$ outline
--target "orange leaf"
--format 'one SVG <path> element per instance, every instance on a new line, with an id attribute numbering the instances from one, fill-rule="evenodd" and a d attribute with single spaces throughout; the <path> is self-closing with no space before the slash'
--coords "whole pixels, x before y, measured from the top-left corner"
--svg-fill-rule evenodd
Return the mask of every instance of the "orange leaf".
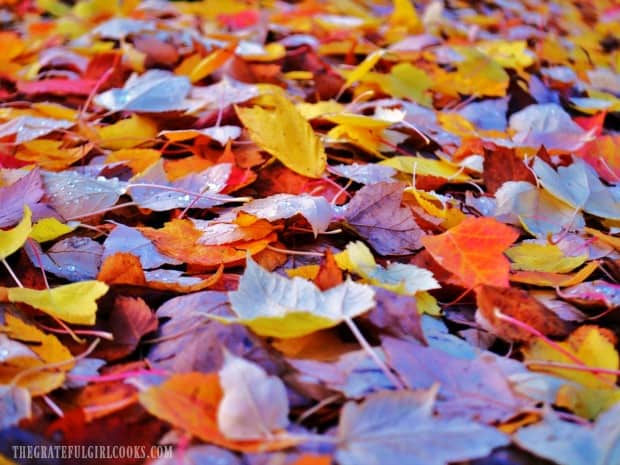
<path id="1" fill-rule="evenodd" d="M 101 267 L 97 279 L 108 284 L 120 284 L 143 285 L 146 283 L 145 275 L 139 260 L 135 255 L 128 253 L 116 253 L 106 258 Z"/>
<path id="2" fill-rule="evenodd" d="M 255 441 L 235 441 L 228 439 L 219 431 L 217 423 L 217 413 L 223 394 L 217 373 L 206 374 L 197 372 L 176 374 L 160 385 L 151 387 L 140 393 L 139 398 L 142 405 L 152 414 L 188 432 L 204 441 L 234 450 L 248 452 L 252 452 L 276 450 L 287 448 L 295 444 L 292 439 L 282 440 L 276 439 L 267 442 Z"/>
<path id="3" fill-rule="evenodd" d="M 544 287 L 569 287 L 581 283 L 586 279 L 598 268 L 599 264 L 597 261 L 591 261 L 577 272 L 570 274 L 566 274 L 550 272 L 524 271 L 519 271 L 510 275 L 510 281 L 525 284 L 529 284 Z"/>
<path id="4" fill-rule="evenodd" d="M 518 237 L 517 231 L 491 218 L 469 218 L 440 235 L 423 237 L 422 242 L 428 251 L 439 264 L 459 277 L 468 288 L 481 284 L 485 284 L 505 287 L 509 285 L 508 278 L 510 266 L 509 262 L 503 253 Z"/>
<path id="5" fill-rule="evenodd" d="M 331 456 L 326 455 L 303 454 L 294 462 L 290 465 L 329 465 L 332 463 Z"/>
<path id="6" fill-rule="evenodd" d="M 235 265 L 241 263 L 246 257 L 247 252 L 253 255 L 265 249 L 269 244 L 277 239 L 276 233 L 264 233 L 258 238 L 253 238 L 250 226 L 247 240 L 242 240 L 224 245 L 204 245 L 199 242 L 203 233 L 195 228 L 190 220 L 175 219 L 165 224 L 163 229 L 141 228 L 141 232 L 148 238 L 152 240 L 156 247 L 165 255 L 183 261 L 188 264 L 200 266 L 208 268 L 217 267 L 222 264 L 227 265 Z"/>
<path id="7" fill-rule="evenodd" d="M 321 264 L 317 275 L 314 279 L 315 284 L 323 291 L 340 284 L 343 282 L 343 274 L 336 261 L 332 252 L 328 248 L 325 258 Z"/>

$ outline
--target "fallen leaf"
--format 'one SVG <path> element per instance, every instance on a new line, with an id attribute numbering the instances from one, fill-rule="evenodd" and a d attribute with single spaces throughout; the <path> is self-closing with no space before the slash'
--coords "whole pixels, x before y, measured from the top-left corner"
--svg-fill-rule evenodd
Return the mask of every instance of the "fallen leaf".
<path id="1" fill-rule="evenodd" d="M 23 206 L 23 216 L 21 220 L 14 228 L 7 230 L 0 230 L 0 259 L 4 260 L 22 247 L 26 241 L 32 229 L 31 219 L 32 217 L 31 211 L 28 206 Z"/>
<path id="2" fill-rule="evenodd" d="M 412 465 L 445 465 L 449 462 L 463 461 L 485 456 L 494 448 L 508 444 L 509 439 L 494 428 L 481 425 L 470 420 L 459 419 L 445 420 L 433 417 L 432 411 L 437 389 L 426 391 L 383 392 L 370 395 L 360 406 L 353 402 L 347 403 L 343 409 L 338 430 L 339 446 L 336 456 L 337 460 L 344 465 L 362 465 L 381 462 L 386 465 L 393 465 L 405 463 Z M 442 447 L 434 447 L 438 437 L 442 438 Z"/>
<path id="3" fill-rule="evenodd" d="M 326 156 L 322 144 L 310 125 L 301 115 L 291 102 L 277 93 L 272 93 L 269 97 L 264 107 L 256 106 L 249 108 L 236 107 L 237 114 L 244 125 L 249 131 L 252 138 L 261 148 L 275 157 L 291 170 L 308 177 L 317 178 L 323 174 L 326 166 Z M 296 148 L 290 151 L 290 140 L 295 140 Z"/>
<path id="4" fill-rule="evenodd" d="M 108 292 L 108 286 L 100 281 L 82 281 L 75 283 L 59 286 L 52 289 L 39 290 L 24 288 L 8 288 L 8 298 L 10 302 L 24 303 L 55 317 L 70 323 L 89 325 L 95 324 L 95 315 L 97 308 L 96 300 Z"/>
<path id="5" fill-rule="evenodd" d="M 591 275 L 595 271 L 600 267 L 598 261 L 591 261 L 577 272 L 570 274 L 566 274 L 547 272 L 523 271 L 514 272 L 510 276 L 510 281 L 546 287 L 553 287 L 555 288 L 572 286 L 581 283 Z"/>
<path id="6" fill-rule="evenodd" d="M 435 405 L 440 417 L 449 420 L 453 419 L 475 421 L 490 424 L 511 418 L 532 402 L 518 394 L 512 387 L 509 378 L 503 373 L 499 358 L 489 353 L 481 353 L 470 359 L 464 354 L 453 355 L 436 347 L 426 347 L 415 341 L 405 341 L 387 337 L 382 340 L 389 362 L 412 389 L 430 389 L 435 385 L 439 386 L 438 398 Z"/>
<path id="7" fill-rule="evenodd" d="M 511 323 L 501 319 L 497 312 L 520 321 L 528 325 L 543 334 L 550 337 L 562 337 L 567 336 L 570 330 L 569 326 L 554 313 L 537 300 L 529 295 L 527 291 L 514 288 L 483 285 L 476 288 L 476 299 L 479 315 L 484 321 L 485 325 L 490 325 L 491 332 L 501 338 L 511 342 L 533 341 L 538 337 Z"/>
<path id="8" fill-rule="evenodd" d="M 140 403 L 152 414 L 168 422 L 207 442 L 234 450 L 250 452 L 276 450 L 288 448 L 296 444 L 295 440 L 275 439 L 260 441 L 236 441 L 228 439 L 219 431 L 217 423 L 217 411 L 223 396 L 223 392 L 219 382 L 219 377 L 217 373 L 206 374 L 202 373 L 191 372 L 174 375 L 160 385 L 151 387 L 143 391 L 139 395 Z"/>
<path id="9" fill-rule="evenodd" d="M 405 185 L 401 183 L 382 183 L 367 185 L 359 190 L 350 202 L 345 206 L 344 215 L 346 222 L 356 230 L 379 253 L 383 255 L 407 255 L 422 247 L 421 240 L 423 233 L 415 221 L 413 215 L 409 209 L 401 205 L 402 198 Z"/>
<path id="10" fill-rule="evenodd" d="M 439 284 L 434 278 L 432 272 L 414 265 L 395 263 L 389 263 L 385 268 L 377 264 L 370 250 L 360 241 L 349 243 L 344 251 L 335 256 L 337 263 L 344 270 L 355 273 L 369 281 L 370 283 L 400 294 L 408 294 L 413 295 L 420 291 L 424 291 L 438 288 Z"/>
<path id="11" fill-rule="evenodd" d="M 284 383 L 278 377 L 270 376 L 259 366 L 226 352 L 224 356 L 224 364 L 219 373 L 220 384 L 223 391 L 223 397 L 219 405 L 217 415 L 217 423 L 220 430 L 226 437 L 237 440 L 248 440 L 269 439 L 275 431 L 286 428 L 289 423 L 288 416 L 289 412 L 288 399 Z"/>
<path id="12" fill-rule="evenodd" d="M 587 255 L 573 256 L 566 256 L 557 245 L 522 242 L 507 249 L 505 253 L 512 262 L 512 269 L 528 271 L 536 271 L 560 273 L 567 273 L 584 264 L 588 257 Z"/>
<path id="13" fill-rule="evenodd" d="M 2 228 L 16 224 L 23 216 L 24 212 L 24 206 L 28 206 L 32 210 L 41 199 L 44 193 L 39 170 L 35 168 L 31 171 L 9 185 L 0 187 L 0 205 L 2 205 L 0 212 L 0 227 Z"/>
<path id="14" fill-rule="evenodd" d="M 225 325 L 211 318 L 210 315 L 231 315 L 228 305 L 228 298 L 225 292 L 204 291 L 170 299 L 155 312 L 158 318 L 167 320 L 160 325 L 159 334 L 162 340 L 153 345 L 148 355 L 149 361 L 159 368 L 180 373 L 191 371 L 212 372 L 220 369 L 223 362 L 222 347 L 240 357 L 265 364 L 269 357 L 257 342 L 255 338 L 245 327 L 235 324 Z"/>
<path id="15" fill-rule="evenodd" d="M 141 228 L 140 232 L 146 237 L 151 240 L 160 252 L 171 259 L 189 263 L 195 265 L 210 268 L 218 267 L 222 264 L 227 265 L 235 265 L 244 261 L 247 254 L 255 254 L 263 250 L 272 242 L 276 240 L 276 233 L 271 233 L 265 237 L 254 241 L 238 241 L 223 245 L 202 245 L 200 241 L 202 234 L 190 220 L 182 220 L 176 219 L 166 223 L 162 229 Z"/>
<path id="16" fill-rule="evenodd" d="M 112 89 L 98 95 L 94 99 L 95 103 L 111 111 L 136 111 L 146 113 L 154 113 L 172 111 L 182 111 L 190 107 L 185 99 L 191 90 L 191 84 L 185 76 L 177 76 L 164 70 L 149 70 L 140 76 L 134 75 L 127 81 L 122 89 Z"/>
<path id="17" fill-rule="evenodd" d="M 249 256 L 246 261 L 246 269 L 240 280 L 237 291 L 229 293 L 231 305 L 238 318 L 234 320 L 246 325 L 259 335 L 286 338 L 298 337 L 340 324 L 345 318 L 353 318 L 365 312 L 374 306 L 374 291 L 369 287 L 349 281 L 322 292 L 313 283 L 297 277 L 290 279 L 268 272 L 254 262 Z"/>
<path id="18" fill-rule="evenodd" d="M 25 389 L 18 386 L 6 385 L 2 385 L 0 388 L 0 429 L 5 429 L 18 424 L 22 419 L 31 417 L 31 400 L 30 393 Z"/>
<path id="19" fill-rule="evenodd" d="M 616 438 L 617 424 L 616 420 L 620 407 L 617 406 L 599 417 L 592 428 L 583 428 L 578 424 L 562 420 L 556 413 L 548 412 L 541 422 L 522 428 L 513 435 L 515 441 L 520 447 L 533 453 L 540 457 L 550 460 L 559 465 L 604 465 L 616 463 L 620 458 L 620 450 Z"/>
<path id="20" fill-rule="evenodd" d="M 509 263 L 503 253 L 518 237 L 517 231 L 491 218 L 468 218 L 457 226 L 440 235 L 423 237 L 421 242 L 439 264 L 459 277 L 467 287 L 471 288 L 479 284 L 485 284 L 508 287 Z"/>

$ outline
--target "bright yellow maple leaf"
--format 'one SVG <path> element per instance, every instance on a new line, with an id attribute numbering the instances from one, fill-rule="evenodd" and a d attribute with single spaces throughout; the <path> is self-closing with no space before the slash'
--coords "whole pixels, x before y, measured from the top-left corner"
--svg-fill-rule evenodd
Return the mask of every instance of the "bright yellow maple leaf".
<path id="1" fill-rule="evenodd" d="M 238 116 L 249 132 L 252 139 L 258 146 L 272 155 L 293 171 L 308 177 L 317 178 L 321 177 L 326 167 L 326 155 L 322 144 L 312 127 L 289 100 L 284 96 L 276 92 L 264 97 L 261 102 L 265 102 L 265 106 L 241 107 L 235 107 Z"/>

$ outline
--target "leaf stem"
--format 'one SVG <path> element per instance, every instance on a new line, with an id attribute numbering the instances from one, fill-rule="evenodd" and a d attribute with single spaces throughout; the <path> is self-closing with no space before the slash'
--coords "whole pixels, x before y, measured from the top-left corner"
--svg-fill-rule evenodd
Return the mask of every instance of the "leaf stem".
<path id="1" fill-rule="evenodd" d="M 18 287 L 23 288 L 24 286 L 16 275 L 13 270 L 8 263 L 5 258 L 3 258 L 0 260 L 5 267 L 12 278 L 17 285 Z"/>
<path id="2" fill-rule="evenodd" d="M 298 251 L 286 249 L 281 248 L 269 245 L 267 245 L 267 249 L 286 254 L 290 255 L 311 256 L 319 257 L 323 257 L 325 255 L 322 253 L 316 252 L 302 251 Z"/>
<path id="3" fill-rule="evenodd" d="M 594 372 L 592 373 L 603 382 L 609 385 L 615 385 L 615 383 L 610 383 L 608 379 L 603 378 L 598 374 L 582 360 L 566 349 L 559 344 L 553 341 L 537 329 L 526 323 L 503 313 L 498 309 L 496 308 L 494 313 L 497 318 L 512 324 L 517 327 L 539 338 L 548 345 L 566 357 L 577 365 L 583 368 L 583 371 L 587 371 Z"/>
<path id="4" fill-rule="evenodd" d="M 24 377 L 43 371 L 54 370 L 73 363 L 85 358 L 93 352 L 101 340 L 97 337 L 85 351 L 78 355 L 62 361 L 38 366 L 35 366 L 17 373 L 13 378 L 9 384 L 11 386 L 15 386 Z"/>
<path id="5" fill-rule="evenodd" d="M 395 387 L 400 390 L 406 389 L 406 387 L 401 380 L 397 378 L 385 362 L 379 356 L 373 348 L 368 342 L 352 319 L 349 317 L 345 317 L 344 321 L 347 325 L 363 349 L 364 349 Z"/>

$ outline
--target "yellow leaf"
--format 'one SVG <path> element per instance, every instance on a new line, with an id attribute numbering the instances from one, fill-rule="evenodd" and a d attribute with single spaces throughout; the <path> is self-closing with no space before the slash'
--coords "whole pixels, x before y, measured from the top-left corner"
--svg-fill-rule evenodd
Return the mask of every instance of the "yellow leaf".
<path id="1" fill-rule="evenodd" d="M 320 265 L 306 265 L 295 268 L 286 270 L 287 276 L 291 278 L 298 277 L 306 279 L 311 280 L 315 279 L 318 274 L 320 269 Z"/>
<path id="2" fill-rule="evenodd" d="M 17 385 L 28 389 L 32 396 L 43 395 L 61 386 L 65 378 L 64 371 L 70 370 L 74 365 L 69 361 L 73 358 L 70 351 L 60 342 L 56 336 L 46 334 L 34 326 L 26 323 L 12 314 L 4 313 L 5 324 L 0 330 L 10 338 L 18 342 L 23 342 L 37 357 L 20 356 L 10 359 L 8 363 L 0 364 L 0 384 L 10 384 L 15 377 L 19 376 Z M 63 364 L 53 371 L 46 371 L 42 368 L 47 364 Z M 30 370 L 29 374 L 19 375 L 26 370 Z"/>
<path id="3" fill-rule="evenodd" d="M 601 413 L 607 410 L 620 401 L 620 389 L 613 387 L 607 387 L 591 388 L 581 385 L 568 383 L 560 387 L 556 395 L 555 404 L 560 407 L 568 408 L 579 416 L 590 419 L 594 419 Z"/>
<path id="4" fill-rule="evenodd" d="M 412 194 L 419 205 L 428 213 L 438 218 L 446 218 L 448 207 L 445 200 L 435 193 L 422 190 L 412 187 L 405 189 L 405 192 Z"/>
<path id="5" fill-rule="evenodd" d="M 561 273 L 567 273 L 582 265 L 588 259 L 588 255 L 583 255 L 571 257 L 567 257 L 557 245 L 548 244 L 526 243 L 522 243 L 508 249 L 505 253 L 513 262 L 512 268 L 517 270 L 550 272 Z"/>
<path id="6" fill-rule="evenodd" d="M 495 61 L 486 56 L 482 55 L 472 57 L 457 64 L 458 78 L 455 84 L 459 92 L 463 94 L 481 96 L 496 96 L 503 97 L 506 93 L 509 82 L 509 77 L 506 71 Z"/>
<path id="7" fill-rule="evenodd" d="M 413 101 L 426 106 L 431 106 L 433 100 L 427 90 L 432 87 L 432 79 L 421 69 L 415 67 L 409 63 L 400 63 L 392 67 L 389 74 L 369 73 L 367 77 L 363 79 L 366 82 L 376 82 L 381 88 L 385 92 L 395 98 L 407 98 Z"/>
<path id="8" fill-rule="evenodd" d="M 53 217 L 50 217 L 39 220 L 32 228 L 29 237 L 40 243 L 52 240 L 64 235 L 76 229 L 76 227 L 80 224 L 76 222 L 72 222 L 69 224 L 65 224 Z"/>
<path id="9" fill-rule="evenodd" d="M 296 312 L 292 311 L 282 316 L 274 317 L 259 317 L 251 319 L 240 319 L 235 321 L 247 326 L 258 335 L 276 337 L 284 339 L 301 337 L 313 332 L 337 326 L 342 321 L 324 317 L 307 312 Z"/>
<path id="10" fill-rule="evenodd" d="M 613 370 L 619 370 L 619 357 L 613 343 L 608 340 L 597 327 L 583 327 L 572 333 L 566 341 L 558 344 L 571 353 L 589 367 Z M 531 345 L 524 350 L 524 356 L 531 364 L 530 368 L 550 373 L 556 376 L 576 382 L 590 388 L 597 388 L 613 386 L 616 382 L 618 377 L 614 374 L 596 374 L 586 371 L 540 365 L 535 365 L 533 361 L 547 361 L 574 365 L 576 363 L 565 355 L 540 339 L 536 339 Z"/>
<path id="11" fill-rule="evenodd" d="M 461 167 L 442 160 L 437 160 L 420 157 L 408 156 L 397 156 L 380 162 L 379 164 L 392 167 L 402 172 L 410 174 L 415 174 L 421 176 L 433 176 L 447 179 L 451 182 L 466 182 L 471 179 L 467 174 L 463 173 Z"/>
<path id="12" fill-rule="evenodd" d="M 40 102 L 32 104 L 32 108 L 38 111 L 42 116 L 73 121 L 77 119 L 78 112 L 76 110 L 63 106 L 59 104 L 48 102 Z"/>
<path id="13" fill-rule="evenodd" d="M 282 74 L 284 79 L 295 80 L 310 80 L 314 78 L 314 76 L 312 72 L 308 71 L 290 71 Z"/>
<path id="14" fill-rule="evenodd" d="M 134 174 L 139 174 L 156 162 L 161 158 L 161 153 L 159 150 L 151 149 L 133 148 L 135 149 L 123 149 L 115 151 L 109 154 L 106 159 L 106 162 L 111 163 L 120 161 L 124 161 L 132 170 Z"/>
<path id="15" fill-rule="evenodd" d="M 527 44 L 525 40 L 517 41 L 494 40 L 482 42 L 477 44 L 476 48 L 492 58 L 504 68 L 510 68 L 521 69 L 529 66 L 534 63 L 534 59 L 528 52 Z"/>
<path id="16" fill-rule="evenodd" d="M 397 26 L 404 27 L 407 32 L 415 34 L 423 31 L 423 25 L 411 1 L 409 0 L 394 0 L 394 8 L 391 16 L 389 22 L 392 26 Z"/>
<path id="17" fill-rule="evenodd" d="M 384 158 L 379 149 L 383 143 L 383 139 L 382 135 L 383 129 L 371 129 L 367 127 L 348 124 L 341 124 L 331 129 L 327 134 L 328 139 L 336 140 L 353 144 L 366 152 L 371 153 L 380 158 Z"/>
<path id="18" fill-rule="evenodd" d="M 231 307 L 237 318 L 211 316 L 225 323 L 240 323 L 249 327 L 256 333 L 262 336 L 271 336 L 281 338 L 292 338 L 307 335 L 320 330 L 336 326 L 347 318 L 353 318 L 367 311 L 374 306 L 374 291 L 368 286 L 348 280 L 323 292 L 313 283 L 298 277 L 290 279 L 264 269 L 249 256 L 246 260 L 246 269 L 240 279 L 237 290 L 228 294 L 231 303 Z"/>
<path id="19" fill-rule="evenodd" d="M 253 141 L 292 170 L 307 177 L 320 178 L 326 168 L 326 155 L 322 143 L 310 125 L 289 100 L 285 96 L 274 93 L 263 100 L 269 104 L 264 107 L 256 106 L 249 108 L 235 107 L 238 117 L 249 131 Z"/>
<path id="20" fill-rule="evenodd" d="M 23 161 L 36 163 L 42 168 L 55 171 L 63 170 L 82 158 L 89 152 L 92 147 L 90 143 L 71 148 L 64 147 L 64 141 L 60 140 L 44 139 L 38 139 L 27 142 L 21 144 L 18 149 L 15 155 L 16 158 Z"/>
<path id="21" fill-rule="evenodd" d="M 97 308 L 96 300 L 108 292 L 108 285 L 99 281 L 91 280 L 68 284 L 51 289 L 38 290 L 25 288 L 8 288 L 8 296 L 10 301 L 24 303 L 69 323 L 91 325 L 95 323 L 95 315 Z"/>
<path id="22" fill-rule="evenodd" d="M 510 281 L 547 287 L 569 287 L 581 283 L 586 279 L 597 269 L 599 265 L 597 261 L 592 261 L 575 273 L 571 274 L 567 274 L 533 271 L 518 271 L 510 275 Z"/>
<path id="23" fill-rule="evenodd" d="M 377 63 L 382 57 L 386 53 L 382 48 L 371 53 L 355 68 L 351 71 L 347 73 L 347 77 L 345 82 L 342 87 L 343 90 L 347 88 L 364 77 Z"/>
<path id="24" fill-rule="evenodd" d="M 175 70 L 176 75 L 187 75 L 192 83 L 198 82 L 208 76 L 223 65 L 227 60 L 233 56 L 236 43 L 232 42 L 228 47 L 215 50 L 214 52 L 203 58 L 198 54 L 191 55 L 182 62 Z"/>
<path id="25" fill-rule="evenodd" d="M 345 251 L 333 256 L 340 268 L 359 275 L 372 284 L 382 287 L 396 293 L 408 295 L 415 295 L 416 293 L 440 287 L 430 271 L 411 264 L 389 263 L 385 268 L 377 264 L 369 248 L 360 241 L 348 243 Z"/>
<path id="26" fill-rule="evenodd" d="M 158 131 L 157 124 L 150 118 L 135 114 L 130 117 L 108 126 L 98 129 L 98 133 L 100 138 L 100 145 L 105 148 L 114 149 L 132 148 L 137 146 L 156 137 Z"/>
<path id="27" fill-rule="evenodd" d="M 416 305 L 418 313 L 423 314 L 427 314 L 433 316 L 441 316 L 441 308 L 438 303 L 435 297 L 428 292 L 422 291 L 415 294 L 416 301 Z"/>
<path id="28" fill-rule="evenodd" d="M 601 241 L 611 246 L 616 250 L 620 250 L 620 238 L 609 235 L 595 229 L 586 227 L 584 230 L 591 235 L 595 237 Z"/>
<path id="29" fill-rule="evenodd" d="M 65 4 L 58 0 L 36 0 L 36 4 L 39 9 L 49 13 L 55 16 L 61 17 L 67 15 L 69 15 L 71 11 L 68 5 Z"/>
<path id="30" fill-rule="evenodd" d="M 327 115 L 340 113 L 345 110 L 343 105 L 333 100 L 328 100 L 326 101 L 321 101 L 314 103 L 301 102 L 296 105 L 297 109 L 305 119 L 309 120 Z"/>
<path id="31" fill-rule="evenodd" d="M 24 214 L 22 220 L 14 228 L 7 230 L 0 230 L 0 259 L 4 259 L 21 248 L 27 239 L 32 229 L 31 219 L 32 215 L 28 206 L 24 206 Z"/>
<path id="32" fill-rule="evenodd" d="M 438 115 L 438 121 L 445 130 L 456 135 L 463 137 L 472 136 L 476 136 L 477 133 L 476 128 L 472 123 L 459 113 L 453 112 L 443 112 Z"/>

